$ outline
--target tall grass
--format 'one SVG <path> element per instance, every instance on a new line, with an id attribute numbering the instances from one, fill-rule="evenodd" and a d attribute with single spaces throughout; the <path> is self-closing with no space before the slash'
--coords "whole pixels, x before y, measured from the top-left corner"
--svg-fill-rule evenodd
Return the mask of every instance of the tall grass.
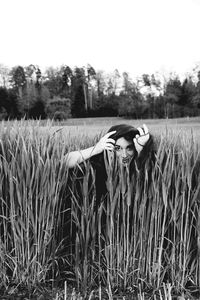
<path id="1" fill-rule="evenodd" d="M 156 141 L 157 149 L 155 164 L 151 171 L 148 161 L 142 173 L 136 170 L 132 175 L 126 170 L 109 166 L 113 163 L 106 160 L 108 178 L 107 183 L 108 195 L 97 204 L 95 185 L 95 174 L 90 164 L 86 163 L 77 170 L 68 170 L 66 163 L 66 156 L 69 149 L 82 148 L 94 144 L 99 137 L 90 137 L 85 133 L 75 137 L 63 132 L 67 129 L 54 130 L 49 122 L 42 130 L 39 123 L 14 122 L 1 125 L 0 144 L 0 268 L 1 288 L 6 290 L 11 284 L 27 286 L 31 290 L 34 286 L 44 283 L 66 282 L 80 292 L 87 300 L 93 293 L 100 298 L 111 298 L 115 295 L 135 295 L 139 300 L 150 296 L 154 299 L 170 299 L 171 295 L 189 294 L 197 291 L 200 284 L 199 248 L 200 232 L 199 202 L 200 190 L 200 156 L 198 143 L 193 140 L 192 135 L 180 135 L 171 131 L 158 136 Z"/>
<path id="2" fill-rule="evenodd" d="M 56 259 L 56 255 L 62 242 L 57 239 L 59 232 L 59 225 L 61 221 L 60 208 L 62 195 L 65 189 L 67 174 L 68 171 L 66 167 L 64 153 L 65 149 L 56 140 L 49 135 L 40 137 L 37 127 L 30 131 L 27 127 L 8 127 L 4 133 L 4 127 L 1 128 L 0 153 L 0 176 L 1 180 L 0 193 L 0 215 L 1 243 L 1 257 L 2 271 L 0 275 L 3 279 L 4 286 L 11 281 L 26 284 L 29 286 L 47 280 L 49 272 L 53 276 Z"/>

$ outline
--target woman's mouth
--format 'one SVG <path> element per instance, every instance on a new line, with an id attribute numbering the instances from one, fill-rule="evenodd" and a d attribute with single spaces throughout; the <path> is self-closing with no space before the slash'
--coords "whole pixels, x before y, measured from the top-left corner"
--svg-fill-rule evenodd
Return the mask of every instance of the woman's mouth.
<path id="1" fill-rule="evenodd" d="M 125 164 L 129 163 L 130 161 L 130 157 L 125 157 L 123 158 L 122 159 L 122 163 Z"/>

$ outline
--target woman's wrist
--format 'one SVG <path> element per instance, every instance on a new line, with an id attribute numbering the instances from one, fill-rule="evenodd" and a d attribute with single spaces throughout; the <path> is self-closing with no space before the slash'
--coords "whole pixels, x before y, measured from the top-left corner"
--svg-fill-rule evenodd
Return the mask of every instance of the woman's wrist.
<path id="1" fill-rule="evenodd" d="M 99 154 L 103 152 L 103 150 L 98 147 L 98 144 L 97 144 L 93 146 L 91 150 L 91 155 L 93 156 Z"/>

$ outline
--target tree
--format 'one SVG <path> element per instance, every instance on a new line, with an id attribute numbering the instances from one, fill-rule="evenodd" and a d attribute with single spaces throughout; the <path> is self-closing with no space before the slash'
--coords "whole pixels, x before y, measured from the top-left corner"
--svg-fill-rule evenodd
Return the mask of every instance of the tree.
<path id="1" fill-rule="evenodd" d="M 145 107 L 148 107 L 148 117 L 151 118 L 155 118 L 157 117 L 156 106 L 156 100 L 160 95 L 162 90 L 160 78 L 159 79 L 158 74 L 154 75 L 155 74 L 148 75 L 150 74 L 143 74 L 141 78 L 138 78 L 137 83 L 137 85 L 140 91 L 144 96 L 148 105 L 145 105 Z"/>
<path id="2" fill-rule="evenodd" d="M 20 93 L 20 98 L 18 94 L 18 102 L 19 112 L 21 116 L 28 118 L 44 118 L 45 116 L 44 111 L 46 102 L 49 97 L 49 94 L 46 89 L 42 84 L 41 80 L 42 76 L 41 72 L 38 66 L 32 64 L 22 69 L 20 68 L 16 69 L 13 74 L 13 86 L 15 91 L 17 86 L 22 87 Z M 19 83 L 22 82 L 22 84 Z"/>
<path id="3" fill-rule="evenodd" d="M 182 85 L 180 80 L 178 76 L 174 76 L 176 77 L 171 77 L 166 84 L 164 92 L 164 101 L 166 109 L 166 117 L 176 117 L 177 112 L 177 105 L 179 105 L 182 94 Z M 181 114 L 179 111 L 180 115 L 178 116 L 181 116 Z"/>
<path id="4" fill-rule="evenodd" d="M 72 82 L 73 93 L 72 104 L 72 115 L 76 117 L 83 117 L 85 114 L 88 108 L 88 103 L 86 93 L 85 82 L 86 84 L 85 70 L 82 68 L 78 68 L 77 66 L 74 70 L 74 74 Z"/>
<path id="5" fill-rule="evenodd" d="M 84 117 L 86 112 L 85 105 L 84 106 L 85 100 L 84 92 L 83 87 L 83 85 L 78 85 L 75 91 L 74 102 L 73 100 L 72 111 L 72 115 L 75 117 Z"/>
<path id="6" fill-rule="evenodd" d="M 80 93 L 80 89 L 79 87 L 82 86 L 83 94 L 84 92 L 84 97 L 85 111 L 88 112 L 88 110 L 93 108 L 92 93 L 92 87 L 91 83 L 93 79 L 95 79 L 96 72 L 92 66 L 88 64 L 87 67 L 79 68 L 76 67 L 75 70 L 75 78 L 76 83 L 75 86 L 79 86 L 78 87 Z"/>
<path id="7" fill-rule="evenodd" d="M 105 92 L 106 88 L 106 79 L 104 73 L 104 71 L 100 70 L 98 72 L 97 70 L 95 77 L 96 81 L 97 93 L 98 98 L 101 99 Z"/>
<path id="8" fill-rule="evenodd" d="M 130 78 L 128 73 L 127 72 L 123 72 L 122 76 L 123 78 L 123 88 L 120 94 L 122 95 L 123 93 L 123 95 L 132 96 L 132 95 L 134 92 L 136 88 L 136 84 L 131 81 L 131 78 Z"/>
<path id="9" fill-rule="evenodd" d="M 111 78 L 108 78 L 107 86 L 106 91 L 107 95 L 115 95 L 114 89 L 113 82 Z"/>
<path id="10" fill-rule="evenodd" d="M 116 70 L 115 68 L 113 76 L 113 80 L 114 94 L 119 94 L 118 87 L 119 89 L 119 82 L 121 77 L 119 72 L 117 68 Z"/>
<path id="11" fill-rule="evenodd" d="M 24 68 L 26 76 L 28 82 L 32 82 L 31 83 L 35 81 L 36 71 L 36 66 L 32 64 L 29 65 Z"/>
<path id="12" fill-rule="evenodd" d="M 0 111 L 1 119 L 16 118 L 18 113 L 17 106 L 17 100 L 16 95 L 11 92 L 13 91 L 8 90 L 4 87 L 0 87 Z"/>
<path id="13" fill-rule="evenodd" d="M 195 85 L 191 79 L 190 77 L 184 80 L 182 84 L 182 94 L 180 98 L 179 103 L 181 105 L 187 106 L 191 106 L 192 104 L 192 100 L 196 93 L 196 89 Z"/>
<path id="14" fill-rule="evenodd" d="M 7 67 L 2 64 L 0 64 L 0 86 L 7 88 L 9 87 L 9 75 L 10 71 Z"/>
<path id="15" fill-rule="evenodd" d="M 27 82 L 25 87 L 23 91 L 23 101 L 21 101 L 21 104 L 20 109 L 21 115 L 25 116 L 28 118 L 45 118 L 45 108 L 50 98 L 50 94 L 48 90 L 45 86 L 42 85 L 38 86 L 37 80 L 36 82 Z"/>
<path id="16" fill-rule="evenodd" d="M 150 75 L 146 74 L 143 74 L 142 77 L 142 81 L 143 79 L 144 86 L 148 86 L 151 87 L 151 80 Z"/>
<path id="17" fill-rule="evenodd" d="M 25 86 L 26 82 L 26 77 L 24 69 L 22 66 L 18 66 L 13 68 L 12 69 L 10 73 L 10 77 L 11 76 L 10 82 L 12 86 L 18 92 L 18 96 L 21 100 L 22 99 L 22 95 L 23 87 Z"/>
<path id="18" fill-rule="evenodd" d="M 144 99 L 137 86 L 135 85 L 137 84 L 131 83 L 133 84 L 129 85 L 128 93 L 124 93 L 124 91 L 123 91 L 120 93 L 118 110 L 120 116 L 132 117 L 137 118 L 142 117 L 147 109 L 147 104 L 144 100 Z"/>
<path id="19" fill-rule="evenodd" d="M 195 95 L 193 97 L 191 102 L 193 107 L 195 110 L 196 111 L 197 109 L 197 114 L 199 114 L 200 104 L 200 71 L 198 71 L 197 76 L 197 81 Z"/>
<path id="20" fill-rule="evenodd" d="M 62 82 L 62 92 L 61 94 L 63 97 L 67 97 L 71 98 L 71 89 L 70 89 L 72 81 L 73 75 L 73 73 L 70 67 L 68 66 L 62 66 L 60 72 L 61 70 Z"/>
<path id="21" fill-rule="evenodd" d="M 94 68 L 90 65 L 88 63 L 87 67 L 86 80 L 86 95 L 87 93 L 86 98 L 87 96 L 86 102 L 88 99 L 88 107 L 89 109 L 93 109 L 93 104 L 92 89 L 92 85 L 91 83 L 93 79 L 95 79 L 96 72 L 95 72 Z"/>
<path id="22" fill-rule="evenodd" d="M 41 71 L 39 67 L 37 67 L 36 70 L 35 74 L 36 72 L 36 83 L 35 84 L 38 89 L 41 87 L 41 81 L 42 75 Z"/>
<path id="23" fill-rule="evenodd" d="M 63 79 L 63 71 L 62 67 L 60 68 L 48 67 L 45 72 L 44 78 L 45 78 L 43 83 L 48 89 L 50 93 L 50 97 L 52 98 L 55 96 L 60 96 L 61 92 L 62 94 L 64 84 Z"/>
<path id="24" fill-rule="evenodd" d="M 108 75 L 107 82 L 107 91 L 106 89 L 107 95 L 115 95 L 119 94 L 119 90 L 120 86 L 119 85 L 121 76 L 120 75 L 118 70 L 116 68 L 113 73 Z"/>

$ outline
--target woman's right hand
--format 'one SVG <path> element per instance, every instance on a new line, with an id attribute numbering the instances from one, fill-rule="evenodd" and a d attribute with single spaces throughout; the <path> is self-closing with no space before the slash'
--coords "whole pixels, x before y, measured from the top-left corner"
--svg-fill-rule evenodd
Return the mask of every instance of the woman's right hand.
<path id="1" fill-rule="evenodd" d="M 96 144 L 94 148 L 95 154 L 97 154 L 101 153 L 105 150 L 113 151 L 114 150 L 115 140 L 109 137 L 112 135 L 115 133 L 116 133 L 116 131 L 112 131 L 110 132 L 109 132 L 101 138 L 97 144 Z"/>

